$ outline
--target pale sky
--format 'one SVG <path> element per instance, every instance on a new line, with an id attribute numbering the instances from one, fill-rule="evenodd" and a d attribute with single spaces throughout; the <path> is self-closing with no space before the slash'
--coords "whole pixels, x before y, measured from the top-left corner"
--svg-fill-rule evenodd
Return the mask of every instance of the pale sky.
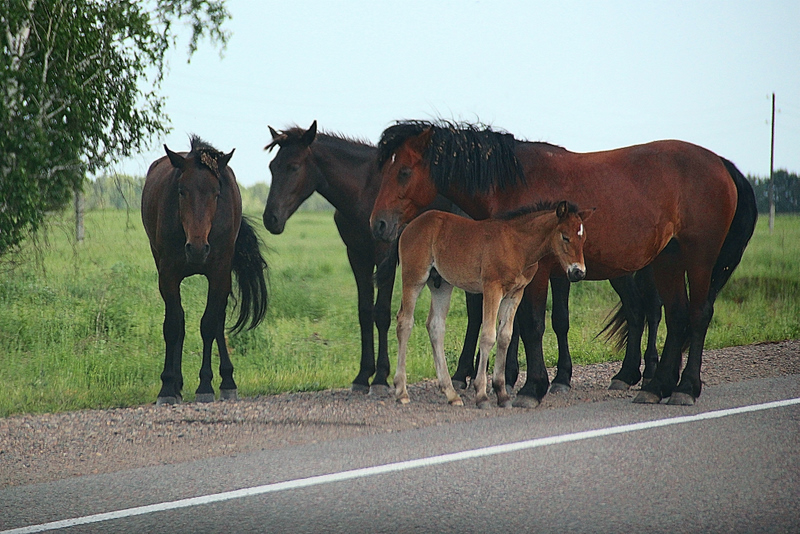
<path id="1" fill-rule="evenodd" d="M 120 163 L 116 171 L 143 176 L 151 162 L 163 154 L 163 142 L 173 150 L 188 150 L 188 135 L 194 132 L 225 152 L 237 148 L 231 164 L 241 185 L 271 181 L 268 165 L 273 155 L 262 150 L 271 138 L 267 125 L 280 129 L 296 124 L 306 128 L 316 119 L 321 129 L 377 143 L 382 131 L 398 119 L 445 119 L 481 122 L 531 141 L 547 141 L 577 152 L 598 151 L 671 137 L 697 143 L 734 162 L 744 174 L 769 175 L 771 94 L 776 92 L 775 167 L 800 173 L 800 0 L 708 1 L 459 1 L 411 0 L 374 2 L 317 0 L 287 2 L 227 0 L 232 19 L 224 26 L 232 35 L 223 56 L 206 41 L 187 65 L 185 41 L 170 55 L 170 71 L 162 87 L 173 130 L 150 151 Z"/>

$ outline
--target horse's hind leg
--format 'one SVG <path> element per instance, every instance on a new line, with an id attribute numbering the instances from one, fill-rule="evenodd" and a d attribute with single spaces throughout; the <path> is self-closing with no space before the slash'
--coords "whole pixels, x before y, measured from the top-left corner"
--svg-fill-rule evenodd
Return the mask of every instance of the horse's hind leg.
<path id="1" fill-rule="evenodd" d="M 626 390 L 641 381 L 641 339 L 644 327 L 644 312 L 642 298 L 634 279 L 633 275 L 626 275 L 621 277 L 609 280 L 612 286 L 619 296 L 621 303 L 621 310 L 624 314 L 628 329 L 625 344 L 625 356 L 620 371 L 612 378 L 609 390 Z"/>
<path id="2" fill-rule="evenodd" d="M 648 328 L 648 340 L 646 349 L 644 355 L 644 369 L 642 377 L 642 385 L 647 384 L 654 376 L 659 357 L 657 346 L 658 329 L 661 318 L 661 313 L 662 303 L 656 287 L 652 267 L 648 266 L 636 273 L 635 278 L 640 295 L 642 296 L 645 316 Z"/>
<path id="3" fill-rule="evenodd" d="M 482 314 L 482 294 L 465 293 L 468 322 L 463 346 L 456 370 L 452 377 L 453 386 L 459 389 L 465 389 L 467 386 L 467 378 L 474 379 L 475 373 L 475 369 L 476 349 L 481 328 Z"/>
<path id="4" fill-rule="evenodd" d="M 426 324 L 432 348 L 434 363 L 440 388 L 451 405 L 463 405 L 461 398 L 455 391 L 448 370 L 444 350 L 445 323 L 452 293 L 453 286 L 443 280 L 438 289 L 430 280 L 428 284 L 431 294 L 430 310 Z"/>

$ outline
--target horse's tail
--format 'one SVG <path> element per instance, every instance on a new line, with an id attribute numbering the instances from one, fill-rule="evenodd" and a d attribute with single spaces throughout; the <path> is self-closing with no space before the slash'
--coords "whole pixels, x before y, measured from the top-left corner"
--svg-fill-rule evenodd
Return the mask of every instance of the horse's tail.
<path id="1" fill-rule="evenodd" d="M 721 158 L 737 189 L 737 207 L 731 224 L 712 272 L 709 296 L 709 301 L 713 303 L 718 293 L 727 282 L 735 269 L 740 262 L 745 249 L 753 234 L 758 215 L 755 194 L 751 185 L 734 164 L 725 158 Z"/>
<path id="2" fill-rule="evenodd" d="M 233 264 L 233 270 L 235 274 L 239 291 L 238 305 L 239 309 L 238 319 L 231 329 L 231 332 L 239 332 L 245 328 L 250 329 L 255 328 L 263 319 L 266 313 L 268 301 L 267 286 L 267 277 L 268 267 L 261 251 L 262 243 L 249 220 L 243 216 L 235 245 Z"/>
<path id="3" fill-rule="evenodd" d="M 619 302 L 606 318 L 607 322 L 603 329 L 594 337 L 596 339 L 602 336 L 608 342 L 613 342 L 614 348 L 618 351 L 623 350 L 627 344 L 629 332 L 629 326 L 626 315 L 623 313 L 621 301 Z"/>
<path id="4" fill-rule="evenodd" d="M 388 284 L 394 274 L 399 261 L 399 248 L 398 243 L 399 239 L 397 239 L 392 243 L 388 253 L 382 262 L 378 266 L 374 278 L 375 283 L 379 288 L 387 284 Z"/>

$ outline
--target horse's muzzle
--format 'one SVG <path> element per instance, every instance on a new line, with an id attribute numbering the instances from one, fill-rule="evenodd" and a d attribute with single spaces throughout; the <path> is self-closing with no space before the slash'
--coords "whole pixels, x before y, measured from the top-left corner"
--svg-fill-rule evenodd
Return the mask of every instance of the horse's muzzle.
<path id="1" fill-rule="evenodd" d="M 567 275 L 570 282 L 578 282 L 584 280 L 586 276 L 585 268 L 578 264 L 572 264 L 567 271 Z"/>
<path id="2" fill-rule="evenodd" d="M 201 246 L 192 245 L 189 241 L 185 245 L 186 262 L 193 264 L 204 264 L 209 255 L 210 251 L 210 246 L 207 242 Z"/>
<path id="3" fill-rule="evenodd" d="M 374 239 L 386 242 L 390 242 L 397 238 L 397 223 L 391 223 L 381 216 L 372 222 L 372 231 Z"/>
<path id="4" fill-rule="evenodd" d="M 272 213 L 268 213 L 266 210 L 263 215 L 263 222 L 264 226 L 270 233 L 274 235 L 278 235 L 282 233 L 285 228 L 285 220 L 280 220 L 276 214 Z"/>

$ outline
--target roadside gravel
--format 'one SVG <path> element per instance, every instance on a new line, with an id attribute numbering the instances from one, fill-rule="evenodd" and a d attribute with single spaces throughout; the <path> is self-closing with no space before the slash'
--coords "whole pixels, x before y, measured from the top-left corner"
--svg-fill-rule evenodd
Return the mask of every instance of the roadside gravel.
<path id="1" fill-rule="evenodd" d="M 479 410 L 474 407 L 474 393 L 464 393 L 465 407 L 449 407 L 433 380 L 409 385 L 410 405 L 399 405 L 390 397 L 367 396 L 342 389 L 259 397 L 205 404 L 197 403 L 160 407 L 152 405 L 121 409 L 83 411 L 55 414 L 16 416 L 0 420 L 0 487 L 51 481 L 75 476 L 113 472 L 147 466 L 184 462 L 218 456 L 226 456 L 305 443 L 317 442 L 502 416 L 511 412 L 499 409 Z M 800 375 L 800 340 L 704 351 L 703 379 L 706 385 L 795 374 Z M 606 389 L 620 362 L 575 367 L 572 390 L 567 394 L 548 395 L 536 411 L 616 398 L 633 398 L 638 388 L 628 392 L 611 392 Z"/>

